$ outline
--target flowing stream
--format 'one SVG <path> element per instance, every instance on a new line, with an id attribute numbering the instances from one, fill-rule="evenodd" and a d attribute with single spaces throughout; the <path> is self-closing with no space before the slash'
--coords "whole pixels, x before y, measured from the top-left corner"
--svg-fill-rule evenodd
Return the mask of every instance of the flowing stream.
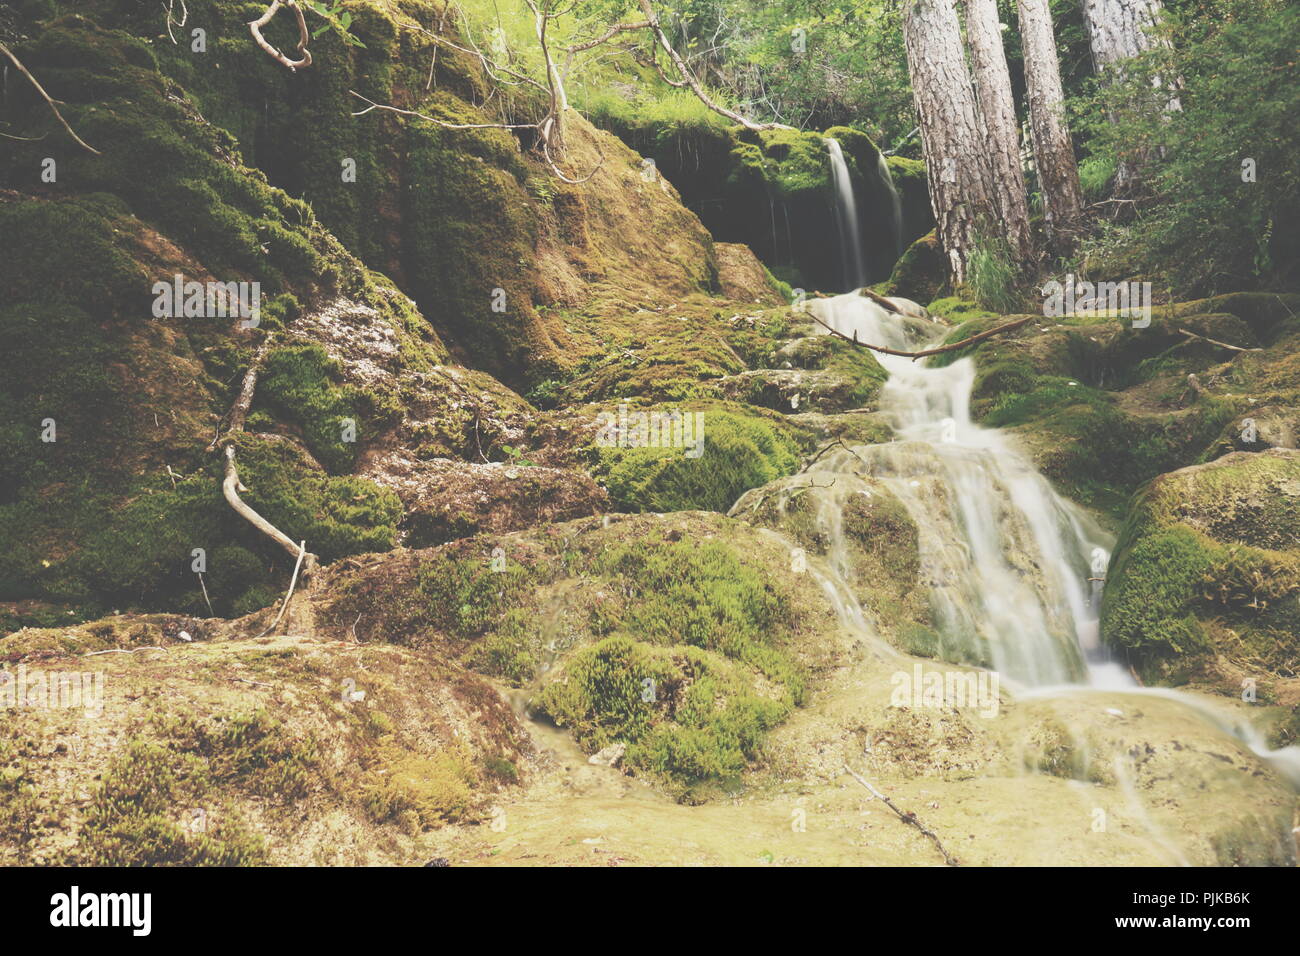
<path id="1" fill-rule="evenodd" d="M 939 657 L 994 669 L 1020 697 L 1041 697 L 1092 689 L 1174 697 L 1225 732 L 1239 738 L 1300 787 L 1300 747 L 1269 751 L 1259 731 L 1243 718 L 1201 696 L 1161 689 L 1142 690 L 1124 667 L 1111 660 L 1100 640 L 1098 618 L 1102 584 L 1113 541 L 1082 509 L 1058 495 L 1011 436 L 977 425 L 969 414 L 975 367 L 970 357 L 934 369 L 906 358 L 876 353 L 889 375 L 879 407 L 897 435 L 891 443 L 842 449 L 817 461 L 812 471 L 869 478 L 883 484 L 902 502 L 918 529 L 922 580 L 928 585 L 931 613 L 940 635 Z M 860 341 L 906 350 L 918 350 L 947 330 L 901 320 L 857 293 L 809 302 L 827 325 Z M 848 568 L 834 484 L 821 491 L 823 507 L 819 516 L 831 540 L 828 565 L 842 580 Z M 869 614 L 853 599 L 851 587 L 830 587 L 847 626 L 874 633 Z"/>

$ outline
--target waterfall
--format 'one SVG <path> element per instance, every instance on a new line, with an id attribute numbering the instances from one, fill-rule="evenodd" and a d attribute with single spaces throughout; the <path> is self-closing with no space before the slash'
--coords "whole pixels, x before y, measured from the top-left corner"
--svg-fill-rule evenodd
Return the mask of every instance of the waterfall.
<path id="1" fill-rule="evenodd" d="M 901 197 L 896 187 L 886 158 L 883 153 L 877 152 L 877 171 L 880 179 L 888 191 L 890 198 L 892 236 L 894 241 L 895 257 L 901 257 L 903 250 L 903 229 Z"/>
<path id="2" fill-rule="evenodd" d="M 865 269 L 857 205 L 852 183 L 840 145 L 837 140 L 830 138 L 825 140 L 830 158 L 831 176 L 834 193 L 834 211 L 839 233 L 843 280 L 847 289 L 854 290 L 866 284 L 867 278 Z"/>
<path id="3" fill-rule="evenodd" d="M 931 585 L 931 613 L 942 636 L 944 657 L 980 663 L 1027 687 L 1090 683 L 1092 675 L 1114 684 L 1116 669 L 1108 666 L 1100 641 L 1092 579 L 1095 553 L 1109 554 L 1111 543 L 1084 511 L 1057 495 L 1010 436 L 974 424 L 969 411 L 975 368 L 969 357 L 942 368 L 929 368 L 898 356 L 878 355 L 890 376 L 881 394 L 880 410 L 895 431 L 896 441 L 842 451 L 818 462 L 827 471 L 849 471 L 882 483 L 902 502 L 918 529 L 923 576 Z M 904 349 L 918 347 L 918 335 L 867 298 L 851 294 L 809 303 L 830 326 L 861 341 Z"/>
<path id="4" fill-rule="evenodd" d="M 1011 436 L 973 423 L 969 410 L 976 369 L 970 357 L 934 369 L 904 357 L 876 354 L 889 377 L 881 393 L 880 410 L 896 433 L 891 443 L 845 448 L 822 457 L 807 470 L 833 479 L 800 491 L 818 496 L 818 519 L 829 540 L 827 570 L 844 581 L 852 575 L 844 555 L 842 521 L 835 514 L 852 494 L 870 493 L 868 482 L 883 484 L 902 503 L 918 530 L 922 584 L 928 587 L 931 618 L 940 635 L 939 657 L 955 662 L 972 663 L 997 671 L 1022 699 L 1065 697 L 1087 691 L 1114 691 L 1176 700 L 1225 733 L 1241 741 L 1300 789 L 1300 748 L 1270 749 L 1256 727 L 1209 698 L 1161 688 L 1142 689 L 1102 646 L 1098 618 L 1101 585 L 1113 543 L 1084 510 L 1058 495 Z M 852 293 L 807 303 L 822 321 L 851 339 L 912 351 L 935 339 L 933 327 L 888 313 L 866 297 Z M 848 586 L 833 587 L 834 599 L 847 628 L 879 645 L 885 643 Z"/>

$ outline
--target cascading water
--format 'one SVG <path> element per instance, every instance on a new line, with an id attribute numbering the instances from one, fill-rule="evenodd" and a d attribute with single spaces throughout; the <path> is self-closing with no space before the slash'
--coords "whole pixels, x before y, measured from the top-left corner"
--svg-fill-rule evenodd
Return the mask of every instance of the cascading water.
<path id="1" fill-rule="evenodd" d="M 894 244 L 895 256 L 901 256 L 903 251 L 903 237 L 902 206 L 901 197 L 896 187 L 886 158 L 883 153 L 877 152 L 877 174 L 889 193 L 891 214 L 891 233 Z"/>
<path id="2" fill-rule="evenodd" d="M 842 451 L 818 463 L 827 470 L 853 470 L 881 482 L 903 503 L 918 528 L 924 575 L 931 583 L 931 609 L 945 644 L 944 657 L 983 663 L 1025 687 L 1086 681 L 1091 664 L 1104 664 L 1090 579 L 1094 553 L 1108 551 L 1110 543 L 1083 511 L 1058 496 L 1008 437 L 972 423 L 968 404 L 976 370 L 968 357 L 943 368 L 928 368 L 901 357 L 880 354 L 878 359 L 891 375 L 881 394 L 881 410 L 895 431 L 896 441 Z M 827 325 L 857 340 L 902 349 L 917 348 L 916 336 L 868 299 L 855 294 L 810 303 Z"/>
<path id="3" fill-rule="evenodd" d="M 830 158 L 831 176 L 834 193 L 834 209 L 839 235 L 844 284 L 847 289 L 858 289 L 867 283 L 856 197 L 846 163 L 839 142 L 829 138 L 825 140 Z"/>
<path id="4" fill-rule="evenodd" d="M 889 375 L 879 405 L 897 435 L 891 443 L 847 448 L 819 459 L 808 472 L 869 479 L 884 485 L 901 501 L 917 528 L 923 580 L 929 585 L 931 611 L 940 635 L 939 657 L 995 669 L 1026 698 L 1070 694 L 1093 688 L 1177 699 L 1226 733 L 1240 739 L 1300 788 L 1300 747 L 1269 750 L 1257 728 L 1201 697 L 1174 691 L 1140 688 L 1124 668 L 1109 659 L 1099 639 L 1100 587 L 1112 542 L 1083 510 L 1057 495 L 1010 436 L 974 424 L 969 414 L 975 367 L 970 357 L 934 369 L 904 357 L 876 354 Z M 809 302 L 808 307 L 829 327 L 857 340 L 902 350 L 917 350 L 936 335 L 923 325 L 901 321 L 865 297 L 853 293 Z M 847 577 L 839 519 L 833 514 L 848 493 L 831 482 L 820 489 L 819 519 L 831 541 L 828 564 L 835 577 Z M 876 629 L 847 586 L 827 587 L 850 628 L 867 634 L 879 646 Z"/>

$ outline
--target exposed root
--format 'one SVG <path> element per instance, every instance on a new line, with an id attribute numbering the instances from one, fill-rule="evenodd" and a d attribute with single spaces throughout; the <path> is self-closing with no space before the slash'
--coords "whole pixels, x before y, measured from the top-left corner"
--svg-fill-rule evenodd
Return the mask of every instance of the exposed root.
<path id="1" fill-rule="evenodd" d="M 249 23 L 250 31 L 258 45 L 278 62 L 293 71 L 312 65 L 312 56 L 307 47 L 310 37 L 303 12 L 296 0 L 272 0 L 271 4 L 260 18 Z M 300 39 L 297 47 L 299 56 L 297 60 L 292 60 L 267 41 L 260 31 L 273 18 L 282 6 L 286 6 L 295 13 L 299 29 Z"/>
<path id="2" fill-rule="evenodd" d="M 247 521 L 282 547 L 302 565 L 304 578 L 309 576 L 315 568 L 318 560 L 315 554 L 305 553 L 305 542 L 297 544 L 248 505 L 240 496 L 240 492 L 249 490 L 240 482 L 236 461 L 235 444 L 228 440 L 225 449 L 225 477 L 223 483 L 223 495 L 232 508 Z M 231 412 L 227 438 L 243 431 L 248 412 L 252 402 L 261 361 L 267 349 L 265 342 L 255 355 L 244 378 L 240 393 Z M 295 566 L 295 580 L 299 571 Z"/>

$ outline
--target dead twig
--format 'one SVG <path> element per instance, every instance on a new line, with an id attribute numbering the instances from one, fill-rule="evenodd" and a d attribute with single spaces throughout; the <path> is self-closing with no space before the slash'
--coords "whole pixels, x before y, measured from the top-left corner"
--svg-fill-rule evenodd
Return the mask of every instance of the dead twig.
<path id="1" fill-rule="evenodd" d="M 155 650 L 168 651 L 170 648 L 163 646 L 148 646 L 132 649 L 112 649 L 90 652 L 80 656 L 87 657 L 118 653 L 123 654 L 132 654 L 146 650 Z"/>
<path id="2" fill-rule="evenodd" d="M 1252 348 L 1239 347 L 1198 334 L 1185 329 L 1178 329 L 1179 333 L 1194 339 L 1200 340 L 1225 349 L 1240 352 L 1261 352 L 1265 349 L 1256 347 Z"/>
<path id="3" fill-rule="evenodd" d="M 0 42 L 0 50 L 31 83 L 50 107 L 56 117 L 76 143 L 93 154 L 102 155 L 100 151 L 92 147 L 79 137 L 63 116 L 56 105 L 57 101 L 50 96 L 36 79 L 4 43 Z"/>
<path id="4" fill-rule="evenodd" d="M 950 855 L 934 832 L 924 825 L 914 813 L 900 810 L 889 798 L 879 791 L 869 782 L 855 772 L 845 764 L 842 768 L 875 797 L 885 803 L 903 822 L 915 827 L 931 840 L 940 851 L 949 866 L 960 866 L 959 861 Z"/>

